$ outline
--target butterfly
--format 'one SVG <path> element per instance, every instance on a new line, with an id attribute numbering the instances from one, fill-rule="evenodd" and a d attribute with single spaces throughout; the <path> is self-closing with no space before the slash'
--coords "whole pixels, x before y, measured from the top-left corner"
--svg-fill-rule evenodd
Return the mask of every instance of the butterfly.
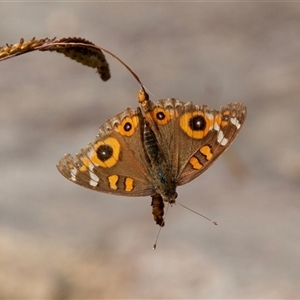
<path id="1" fill-rule="evenodd" d="M 58 163 L 57 168 L 64 177 L 77 184 L 92 190 L 122 196 L 151 196 L 154 219 L 158 225 L 164 226 L 164 202 L 175 203 L 177 196 L 176 188 L 193 180 L 205 171 L 230 145 L 237 135 L 245 121 L 247 109 L 243 103 L 231 103 L 217 110 L 211 109 L 204 105 L 196 105 L 191 102 L 186 103 L 174 98 L 164 99 L 152 102 L 145 91 L 141 90 L 139 94 L 140 107 L 133 109 L 129 108 L 109 120 L 99 128 L 100 132 L 96 137 L 95 141 L 82 150 L 73 158 L 70 154 L 66 154 Z"/>
<path id="2" fill-rule="evenodd" d="M 33 51 L 47 51 L 61 53 L 73 60 L 91 68 L 95 68 L 103 81 L 107 81 L 110 77 L 110 69 L 103 52 L 107 53 L 116 59 L 130 72 L 140 85 L 141 89 L 138 95 L 140 106 L 136 109 L 129 108 L 109 120 L 99 128 L 100 132 L 93 143 L 84 148 L 73 158 L 70 154 L 66 154 L 58 163 L 57 168 L 64 177 L 77 184 L 96 191 L 123 196 L 152 196 L 153 215 L 155 222 L 162 227 L 164 223 L 164 202 L 174 204 L 177 197 L 176 188 L 193 180 L 205 171 L 232 143 L 244 123 L 247 112 L 246 106 L 241 103 L 231 103 L 217 110 L 211 109 L 204 105 L 196 105 L 191 102 L 186 103 L 174 98 L 162 99 L 155 102 L 151 101 L 139 77 L 119 58 L 115 54 L 80 37 L 70 37 L 57 40 L 56 38 L 31 39 L 26 42 L 22 37 L 18 43 L 0 47 L 0 61 L 4 60 Z"/>

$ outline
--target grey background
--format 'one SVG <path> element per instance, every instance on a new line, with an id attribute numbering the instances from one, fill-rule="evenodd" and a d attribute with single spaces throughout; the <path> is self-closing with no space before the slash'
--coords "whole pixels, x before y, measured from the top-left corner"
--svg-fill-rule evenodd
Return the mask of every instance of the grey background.
<path id="1" fill-rule="evenodd" d="M 58 173 L 55 166 L 60 157 L 67 152 L 74 154 L 95 138 L 100 125 L 127 107 L 136 107 L 139 86 L 123 66 L 108 56 L 113 78 L 107 83 L 101 82 L 94 72 L 56 53 L 31 53 L 0 63 L 0 155 L 1 165 L 0 205 L 0 298 L 300 298 L 299 192 L 300 188 L 300 100 L 300 3 L 222 3 L 218 2 L 138 3 L 0 3 L 0 44 L 15 43 L 21 38 L 81 36 L 112 51 L 133 68 L 153 95 L 152 100 L 173 97 L 216 108 L 229 102 L 242 101 L 249 107 L 245 126 L 229 151 L 201 177 L 178 189 L 179 199 L 183 204 L 219 222 L 217 227 L 177 205 L 169 209 L 165 226 L 161 233 L 156 252 L 151 249 L 159 227 L 155 225 L 151 215 L 150 198 L 134 198 L 116 197 L 90 191 L 69 182 Z"/>

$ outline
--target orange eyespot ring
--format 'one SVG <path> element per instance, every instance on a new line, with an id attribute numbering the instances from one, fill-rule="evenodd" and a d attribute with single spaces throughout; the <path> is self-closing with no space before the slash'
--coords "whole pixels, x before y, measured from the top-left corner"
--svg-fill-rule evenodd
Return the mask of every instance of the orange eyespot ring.
<path id="1" fill-rule="evenodd" d="M 118 127 L 118 131 L 121 135 L 126 136 L 132 136 L 135 131 L 136 127 L 137 128 L 139 121 L 138 116 L 133 116 L 132 118 L 128 117 L 125 117 L 122 121 L 120 125 Z"/>
<path id="2" fill-rule="evenodd" d="M 223 114 L 219 113 L 215 116 L 215 124 L 218 124 L 216 125 L 221 126 L 222 120 L 222 115 Z"/>
<path id="3" fill-rule="evenodd" d="M 231 113 L 228 109 L 227 111 L 223 112 L 222 117 L 221 127 L 223 127 L 227 126 L 231 115 Z"/>
<path id="4" fill-rule="evenodd" d="M 79 169 L 81 172 L 86 172 L 88 169 L 87 165 L 88 167 L 90 163 L 90 162 L 88 158 L 86 157 L 80 157 L 81 163 L 81 165 Z"/>
<path id="5" fill-rule="evenodd" d="M 94 144 L 93 147 L 92 151 L 88 154 L 90 162 L 97 166 L 105 168 L 110 168 L 114 166 L 118 161 L 119 160 L 120 150 L 121 146 L 117 139 L 111 137 L 101 141 L 99 141 Z"/>
<path id="6" fill-rule="evenodd" d="M 168 123 L 172 118 L 171 114 L 167 111 L 164 109 L 160 107 L 155 107 L 150 113 L 152 118 L 157 124 L 164 125 Z"/>
<path id="7" fill-rule="evenodd" d="M 190 137 L 196 139 L 203 139 L 208 133 L 212 128 L 214 124 L 214 119 L 212 115 L 206 114 L 204 112 L 200 111 L 196 111 L 194 112 L 188 112 L 184 114 L 180 117 L 179 124 L 181 129 Z"/>

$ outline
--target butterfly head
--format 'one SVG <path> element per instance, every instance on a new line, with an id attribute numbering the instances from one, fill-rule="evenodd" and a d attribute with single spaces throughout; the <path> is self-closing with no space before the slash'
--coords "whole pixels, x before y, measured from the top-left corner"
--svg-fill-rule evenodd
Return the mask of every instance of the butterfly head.
<path id="1" fill-rule="evenodd" d="M 167 202 L 171 204 L 175 203 L 175 201 L 178 196 L 177 192 L 175 190 L 174 192 L 166 194 L 161 194 L 161 196 L 164 202 Z"/>

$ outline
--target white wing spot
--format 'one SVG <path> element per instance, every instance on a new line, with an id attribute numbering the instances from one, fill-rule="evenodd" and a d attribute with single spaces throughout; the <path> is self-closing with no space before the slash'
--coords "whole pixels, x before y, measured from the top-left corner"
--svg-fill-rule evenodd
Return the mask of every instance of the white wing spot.
<path id="1" fill-rule="evenodd" d="M 210 121 L 214 119 L 214 115 L 209 113 L 205 113 L 206 116 Z M 215 127 L 214 126 L 210 126 L 209 130 L 213 130 L 211 129 Z"/>
<path id="2" fill-rule="evenodd" d="M 213 128 L 215 129 L 213 130 L 220 131 L 220 126 L 216 123 L 215 123 Z"/>
<path id="3" fill-rule="evenodd" d="M 90 178 L 91 178 L 90 182 L 89 182 L 91 186 L 97 186 L 98 182 L 99 182 L 99 178 L 96 174 L 91 171 L 89 172 L 90 174 Z"/>
<path id="4" fill-rule="evenodd" d="M 235 125 L 237 129 L 239 129 L 241 125 L 237 118 L 232 118 L 231 117 L 230 122 Z"/>
<path id="5" fill-rule="evenodd" d="M 214 117 L 213 114 L 207 113 L 205 113 L 207 117 L 211 120 L 213 120 Z"/>
<path id="6" fill-rule="evenodd" d="M 95 154 L 95 150 L 92 145 L 88 150 L 86 154 L 87 154 L 87 156 L 91 161 L 92 159 Z M 99 166 L 99 164 L 97 164 L 94 160 L 93 163 L 90 163 L 89 166 L 90 171 L 93 167 L 94 169 L 94 166 Z"/>
<path id="7" fill-rule="evenodd" d="M 223 146 L 224 146 L 228 143 L 228 139 L 224 137 L 223 131 L 220 130 L 218 134 L 217 139 L 218 143 L 222 145 Z"/>
<path id="8" fill-rule="evenodd" d="M 71 169 L 70 172 L 71 177 L 70 178 L 71 180 L 76 182 L 76 178 L 77 170 L 75 167 Z"/>

